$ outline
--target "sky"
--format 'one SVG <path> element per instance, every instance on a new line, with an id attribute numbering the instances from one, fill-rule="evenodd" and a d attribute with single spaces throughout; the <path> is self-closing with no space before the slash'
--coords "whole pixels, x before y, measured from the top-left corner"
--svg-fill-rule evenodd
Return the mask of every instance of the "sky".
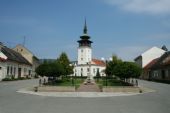
<path id="1" fill-rule="evenodd" d="M 77 60 L 77 49 L 78 45 L 77 41 L 83 33 L 84 22 L 86 17 L 88 30 L 88 34 L 90 35 L 93 42 L 92 47 L 93 54 L 93 58 L 101 59 L 103 57 L 108 60 L 112 55 L 116 55 L 120 58 L 124 60 L 131 61 L 136 57 L 148 49 L 154 46 L 161 47 L 165 44 L 169 50 L 170 48 L 170 0 L 0 0 L 0 42 L 7 46 L 11 48 L 15 47 L 18 44 L 24 44 L 24 36 L 25 38 L 25 47 L 31 51 L 39 58 L 49 58 L 56 59 L 62 52 L 66 52 L 71 60 Z"/>

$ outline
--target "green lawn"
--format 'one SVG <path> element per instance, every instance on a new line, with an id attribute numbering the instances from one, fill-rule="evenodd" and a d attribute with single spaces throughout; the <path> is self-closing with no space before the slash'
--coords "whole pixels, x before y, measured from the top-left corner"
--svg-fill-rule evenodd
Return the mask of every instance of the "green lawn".
<path id="1" fill-rule="evenodd" d="M 100 86 L 131 86 L 129 84 L 119 80 L 115 79 L 108 79 L 107 78 L 107 83 L 105 78 L 104 78 L 101 79 L 100 78 L 98 82 L 96 79 L 96 83 Z"/>
<path id="2" fill-rule="evenodd" d="M 72 81 L 72 78 L 65 78 L 62 80 L 57 80 L 53 83 L 49 83 L 46 85 L 59 86 L 74 86 L 79 87 L 80 85 L 80 84 L 84 82 L 84 78 L 74 78 Z"/>

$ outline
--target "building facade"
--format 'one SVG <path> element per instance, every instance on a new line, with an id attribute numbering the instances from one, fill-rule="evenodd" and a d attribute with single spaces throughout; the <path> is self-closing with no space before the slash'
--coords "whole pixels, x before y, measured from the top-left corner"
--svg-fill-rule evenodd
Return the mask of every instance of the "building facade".
<path id="1" fill-rule="evenodd" d="M 166 52 L 158 59 L 157 60 L 150 68 L 149 73 L 149 79 L 153 80 L 151 79 L 158 80 L 169 80 L 170 82 L 170 51 L 169 51 L 167 52 Z"/>
<path id="2" fill-rule="evenodd" d="M 77 62 L 76 61 L 73 65 L 75 66 L 74 71 L 74 76 L 86 76 L 92 78 L 95 76 L 96 76 L 97 71 L 99 71 L 101 76 L 105 76 L 105 75 L 104 71 L 106 67 L 105 62 L 101 60 L 95 59 L 92 58 L 92 43 L 94 43 L 90 40 L 90 36 L 87 33 L 87 29 L 86 20 L 85 23 L 83 32 L 83 34 L 84 35 L 80 36 L 80 40 L 77 41 L 79 45 L 78 47 L 78 51 Z"/>
<path id="3" fill-rule="evenodd" d="M 36 72 L 35 74 L 35 70 L 39 65 L 40 63 L 38 58 L 30 51 L 22 45 L 18 44 L 20 45 L 18 45 L 14 48 L 12 49 L 14 50 L 22 55 L 32 66 L 32 73 L 31 71 L 33 77 L 34 75 L 35 77 Z"/>
<path id="4" fill-rule="evenodd" d="M 142 73 L 140 77 L 140 78 L 144 79 L 148 79 L 149 77 L 149 72 L 151 65 L 153 65 L 154 62 L 155 64 L 155 59 L 156 59 L 162 56 L 166 51 L 160 48 L 156 47 L 153 47 L 149 49 L 134 59 L 135 63 L 139 65 L 142 69 Z"/>
<path id="5" fill-rule="evenodd" d="M 14 77 L 12 78 L 25 77 L 30 77 L 32 74 L 32 65 L 20 54 L 12 49 L 9 48 L 5 46 L 1 43 L 0 46 L 0 80 L 2 80 L 4 78 L 10 78 Z"/>

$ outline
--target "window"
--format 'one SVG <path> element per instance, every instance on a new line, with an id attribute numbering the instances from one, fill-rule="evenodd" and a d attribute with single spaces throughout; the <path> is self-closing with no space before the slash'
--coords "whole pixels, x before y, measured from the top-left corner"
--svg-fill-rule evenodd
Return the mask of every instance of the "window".
<path id="1" fill-rule="evenodd" d="M 154 77 L 158 77 L 158 71 L 154 71 Z"/>
<path id="2" fill-rule="evenodd" d="M 13 73 L 12 74 L 13 68 L 11 65 L 10 72 L 11 76 Z"/>
<path id="3" fill-rule="evenodd" d="M 9 66 L 7 66 L 7 75 L 9 75 Z"/>
<path id="4" fill-rule="evenodd" d="M 16 67 L 14 67 L 14 76 L 16 73 Z"/>
<path id="5" fill-rule="evenodd" d="M 81 68 L 81 72 L 83 72 L 83 68 Z"/>
<path id="6" fill-rule="evenodd" d="M 27 69 L 28 68 L 24 68 L 24 73 L 26 76 Z"/>
<path id="7" fill-rule="evenodd" d="M 83 49 L 81 49 L 81 52 L 83 52 Z"/>
<path id="8" fill-rule="evenodd" d="M 0 71 L 2 68 L 3 67 L 0 67 Z"/>
<path id="9" fill-rule="evenodd" d="M 90 72 L 90 70 L 91 69 L 87 68 L 87 72 Z"/>
<path id="10" fill-rule="evenodd" d="M 81 62 L 83 59 L 84 58 L 81 58 Z"/>
<path id="11" fill-rule="evenodd" d="M 29 74 L 27 75 L 31 75 L 31 70 L 29 70 Z"/>

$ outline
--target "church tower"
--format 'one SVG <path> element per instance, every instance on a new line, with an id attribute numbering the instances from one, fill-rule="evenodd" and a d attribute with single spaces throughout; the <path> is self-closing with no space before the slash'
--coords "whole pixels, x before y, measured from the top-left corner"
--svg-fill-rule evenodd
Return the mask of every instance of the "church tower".
<path id="1" fill-rule="evenodd" d="M 87 31 L 86 19 L 85 22 L 84 27 L 83 34 L 84 35 L 80 36 L 80 40 L 76 41 L 79 43 L 78 52 L 78 65 L 81 65 L 86 64 L 92 61 L 92 50 L 91 43 L 92 43 L 94 42 L 90 41 L 90 36 L 88 36 Z"/>

